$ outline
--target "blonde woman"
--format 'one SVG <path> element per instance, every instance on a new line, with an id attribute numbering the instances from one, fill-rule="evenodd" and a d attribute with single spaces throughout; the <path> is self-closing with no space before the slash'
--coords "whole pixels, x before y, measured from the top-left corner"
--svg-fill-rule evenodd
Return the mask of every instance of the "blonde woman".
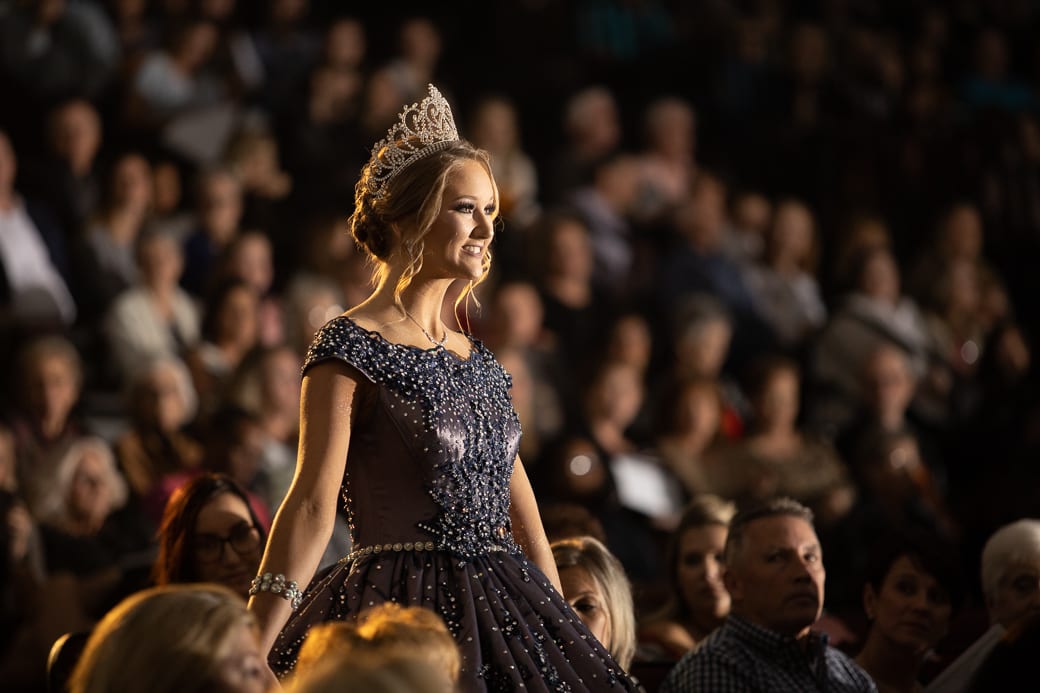
<path id="1" fill-rule="evenodd" d="M 430 608 L 443 618 L 460 648 L 462 691 L 514 690 L 522 686 L 581 689 L 590 679 L 602 682 L 601 690 L 628 689 L 627 677 L 560 597 L 558 576 L 531 486 L 518 455 L 520 428 L 510 395 L 510 378 L 488 349 L 464 330 L 459 320 L 443 319 L 447 296 L 465 296 L 488 274 L 500 202 L 487 154 L 459 138 L 447 100 L 431 85 L 427 99 L 407 107 L 386 138 L 377 144 L 357 183 L 351 233 L 375 264 L 375 290 L 364 302 L 328 322 L 317 334 L 305 361 L 302 392 L 300 448 L 294 481 L 275 519 L 250 604 L 261 626 L 261 641 L 276 672 L 287 673 L 311 625 L 331 620 L 354 620 L 362 610 L 389 601 Z M 351 522 L 353 552 L 312 581 L 341 503 Z"/>
<path id="2" fill-rule="evenodd" d="M 210 584 L 155 587 L 126 598 L 107 614 L 95 628 L 70 679 L 69 690 L 73 693 L 210 693 L 264 693 L 269 677 L 258 646 L 255 622 L 241 598 L 225 588 Z"/>
<path id="3" fill-rule="evenodd" d="M 627 668 L 633 659 L 636 644 L 634 608 L 629 581 L 618 559 L 597 539 L 586 536 L 561 540 L 552 544 L 552 552 L 559 571 L 565 598 L 599 640 L 622 667 Z"/>

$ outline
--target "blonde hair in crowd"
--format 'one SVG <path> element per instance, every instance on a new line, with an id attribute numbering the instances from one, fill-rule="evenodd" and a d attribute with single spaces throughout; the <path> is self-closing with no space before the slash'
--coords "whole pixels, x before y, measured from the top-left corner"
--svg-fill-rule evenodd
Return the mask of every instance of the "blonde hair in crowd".
<path id="1" fill-rule="evenodd" d="M 577 567 L 585 569 L 603 591 L 610 622 L 610 642 L 602 643 L 622 668 L 627 669 L 635 654 L 636 640 L 634 608 L 630 585 L 623 568 L 617 558 L 597 539 L 586 536 L 560 540 L 552 544 L 552 551 L 557 566 L 561 571 L 566 568 Z"/>
<path id="2" fill-rule="evenodd" d="M 108 612 L 94 629 L 68 683 L 71 693 L 202 693 L 216 689 L 220 661 L 230 653 L 237 630 L 242 626 L 255 627 L 255 621 L 241 598 L 226 588 L 213 584 L 173 585 L 148 589 L 129 596 Z"/>

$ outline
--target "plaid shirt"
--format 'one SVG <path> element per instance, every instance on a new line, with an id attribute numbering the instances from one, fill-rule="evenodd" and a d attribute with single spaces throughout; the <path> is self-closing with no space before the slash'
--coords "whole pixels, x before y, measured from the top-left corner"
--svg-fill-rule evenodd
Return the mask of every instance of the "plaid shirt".
<path id="1" fill-rule="evenodd" d="M 660 693 L 801 693 L 812 691 L 831 693 L 876 693 L 877 689 L 871 678 L 849 658 L 837 650 L 828 646 L 826 634 L 811 633 L 807 649 L 795 639 L 752 624 L 736 616 L 730 616 L 725 623 L 694 650 L 684 656 L 669 674 L 660 689 Z"/>

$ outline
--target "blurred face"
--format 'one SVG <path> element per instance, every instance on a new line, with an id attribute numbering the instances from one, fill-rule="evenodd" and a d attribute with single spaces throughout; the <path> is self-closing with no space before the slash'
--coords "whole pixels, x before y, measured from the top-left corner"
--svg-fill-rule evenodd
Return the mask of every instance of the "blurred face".
<path id="1" fill-rule="evenodd" d="M 947 221 L 945 237 L 947 251 L 951 257 L 972 261 L 977 260 L 981 252 L 983 240 L 982 222 L 977 210 L 971 206 L 961 206 L 952 212 Z"/>
<path id="2" fill-rule="evenodd" d="M 723 583 L 723 568 L 724 550 L 727 531 L 724 526 L 709 525 L 685 530 L 679 540 L 677 573 L 676 578 L 682 599 L 689 609 L 695 622 L 711 629 L 725 618 L 730 609 L 730 597 Z"/>
<path id="3" fill-rule="evenodd" d="M 78 464 L 69 489 L 67 504 L 70 515 L 75 519 L 100 525 L 111 510 L 112 500 L 111 492 L 106 482 L 107 472 L 105 462 L 98 451 L 87 448 Z"/>
<path id="4" fill-rule="evenodd" d="M 237 430 L 233 432 L 234 439 L 228 450 L 228 457 L 227 462 L 229 475 L 244 486 L 249 486 L 255 479 L 261 465 L 264 446 L 266 442 L 266 435 L 261 425 L 252 421 L 243 421 L 238 424 Z"/>
<path id="5" fill-rule="evenodd" d="M 168 433 L 177 431 L 183 423 L 185 412 L 185 406 L 181 393 L 177 375 L 171 368 L 159 368 L 152 373 L 143 389 L 142 398 L 142 410 L 141 414 L 159 430 Z"/>
<path id="6" fill-rule="evenodd" d="M 648 326 L 644 320 L 637 316 L 629 316 L 618 322 L 613 331 L 610 348 L 611 357 L 640 369 L 645 368 L 649 362 L 651 349 L 651 338 Z"/>
<path id="7" fill-rule="evenodd" d="M 755 193 L 741 195 L 734 207 L 734 223 L 742 230 L 762 234 L 770 223 L 772 212 L 770 202 L 765 196 Z"/>
<path id="8" fill-rule="evenodd" d="M 769 379 L 764 391 L 756 400 L 756 413 L 760 420 L 764 429 L 774 430 L 778 429 L 787 430 L 793 429 L 797 418 L 799 405 L 799 380 L 797 374 L 787 369 L 783 369 L 775 372 Z"/>
<path id="9" fill-rule="evenodd" d="M 496 302 L 496 313 L 503 339 L 508 343 L 525 346 L 533 345 L 538 339 L 542 329 L 543 310 L 536 289 L 530 284 L 510 284 L 499 291 Z"/>
<path id="10" fill-rule="evenodd" d="M 753 521 L 745 527 L 743 546 L 725 573 L 725 583 L 733 600 L 733 612 L 753 623 L 778 633 L 795 637 L 803 636 L 818 619 L 823 605 L 825 576 L 820 545 L 813 527 L 803 519 L 791 516 L 772 516 Z"/>
<path id="11" fill-rule="evenodd" d="M 299 359 L 294 352 L 287 348 L 283 348 L 273 353 L 265 360 L 262 373 L 263 381 L 263 396 L 265 404 L 276 410 L 293 414 L 297 413 L 299 409 L 300 386 L 299 382 L 300 364 Z"/>
<path id="12" fill-rule="evenodd" d="M 894 304 L 898 299 L 900 294 L 900 280 L 897 267 L 890 253 L 880 251 L 873 253 L 863 269 L 860 284 L 861 291 L 871 297 L 890 302 Z"/>
<path id="13" fill-rule="evenodd" d="M 196 523 L 192 545 L 196 572 L 200 581 L 215 582 L 226 586 L 243 596 L 247 595 L 250 584 L 258 569 L 261 557 L 262 545 L 259 529 L 254 526 L 245 502 L 232 493 L 222 493 L 208 503 L 200 510 Z"/>
<path id="14" fill-rule="evenodd" d="M 337 21 L 330 28 L 326 37 L 326 55 L 328 63 L 335 66 L 354 67 L 358 66 L 363 58 L 366 48 L 364 32 L 360 23 L 350 20 Z"/>
<path id="15" fill-rule="evenodd" d="M 509 105 L 500 101 L 490 101 L 483 105 L 478 115 L 475 139 L 481 147 L 493 152 L 506 152 L 515 146 L 517 138 L 515 115 Z"/>
<path id="16" fill-rule="evenodd" d="M 718 396 L 713 389 L 705 386 L 695 386 L 687 389 L 679 403 L 680 411 L 676 412 L 678 423 L 678 432 L 702 439 L 706 444 L 714 438 L 718 431 L 721 420 L 721 414 Z"/>
<path id="17" fill-rule="evenodd" d="M 152 171 L 152 181 L 154 197 L 154 205 L 157 212 L 162 213 L 170 213 L 177 209 L 180 202 L 182 191 L 180 177 L 176 167 L 170 163 L 161 163 L 156 165 Z"/>
<path id="18" fill-rule="evenodd" d="M 65 421 L 79 397 L 80 387 L 74 367 L 64 357 L 57 354 L 46 354 L 36 359 L 27 375 L 27 398 L 31 413 L 40 421 Z"/>
<path id="19" fill-rule="evenodd" d="M 787 204 L 777 210 L 773 234 L 774 254 L 778 257 L 788 258 L 795 262 L 801 263 L 808 255 L 812 247 L 813 233 L 813 221 L 809 210 L 800 204 Z"/>
<path id="20" fill-rule="evenodd" d="M 587 282 L 592 273 L 593 265 L 593 256 L 587 230 L 579 223 L 575 221 L 566 221 L 557 224 L 553 230 L 550 242 L 550 255 L 549 264 L 554 275 Z"/>
<path id="21" fill-rule="evenodd" d="M 683 371 L 689 374 L 713 378 L 719 374 L 727 356 L 733 331 L 725 320 L 713 320 L 689 331 L 681 338 L 677 348 L 678 356 Z"/>
<path id="22" fill-rule="evenodd" d="M 605 597 L 598 583 L 584 567 L 574 566 L 559 571 L 564 597 L 596 638 L 606 647 L 610 643 L 611 631 L 610 617 Z"/>
<path id="23" fill-rule="evenodd" d="M 217 320 L 216 339 L 217 343 L 233 343 L 245 346 L 250 346 L 256 343 L 258 328 L 258 299 L 252 289 L 244 286 L 240 286 L 230 291 L 224 301 Z"/>
<path id="24" fill-rule="evenodd" d="M 120 160 L 113 173 L 114 198 L 117 205 L 129 207 L 141 211 L 145 210 L 151 205 L 152 195 L 152 185 L 151 172 L 147 161 L 139 155 L 129 155 Z"/>
<path id="25" fill-rule="evenodd" d="M 81 175 L 90 169 L 101 143 L 101 128 L 98 116 L 92 107 L 84 102 L 75 102 L 63 108 L 55 117 L 52 134 L 54 151 L 58 156 L 67 161 L 73 170 Z"/>
<path id="26" fill-rule="evenodd" d="M 620 427 L 625 428 L 634 420 L 642 404 L 642 384 L 638 373 L 633 368 L 617 364 L 601 375 L 592 393 L 594 415 L 601 417 Z"/>
<path id="27" fill-rule="evenodd" d="M 232 274 L 246 282 L 260 295 L 264 295 L 271 287 L 274 272 L 270 241 L 259 233 L 249 233 L 242 238 L 237 245 L 235 254 L 231 259 L 231 265 L 230 270 Z"/>
<path id="28" fill-rule="evenodd" d="M 202 226 L 213 242 L 220 244 L 227 243 L 237 230 L 242 213 L 242 195 L 240 186 L 236 180 L 229 176 L 223 175 L 212 177 L 206 182 L 202 191 L 200 215 Z"/>
<path id="29" fill-rule="evenodd" d="M 423 268 L 421 273 L 440 278 L 461 279 L 475 281 L 483 277 L 489 258 L 488 254 L 494 234 L 493 224 L 498 212 L 496 195 L 490 175 L 480 162 L 473 160 L 463 160 L 448 176 L 441 202 L 441 210 L 424 239 Z"/>
<path id="30" fill-rule="evenodd" d="M 180 248 L 172 238 L 157 236 L 149 239 L 139 249 L 138 260 L 144 283 L 151 288 L 160 289 L 166 288 L 176 285 L 180 278 L 183 268 L 183 256 Z"/>
<path id="31" fill-rule="evenodd" d="M 987 600 L 991 621 L 1009 628 L 1022 619 L 1040 612 L 1040 556 L 1033 556 L 1012 563 L 999 581 L 994 595 Z"/>
<path id="32" fill-rule="evenodd" d="M 247 623 L 241 623 L 229 637 L 228 652 L 218 663 L 217 680 L 219 693 L 262 693 L 266 690 L 265 659 L 261 652 L 255 627 Z"/>
<path id="33" fill-rule="evenodd" d="M 652 146 L 663 155 L 670 158 L 679 158 L 691 156 L 694 148 L 694 118 L 690 109 L 678 103 L 669 103 L 660 107 L 654 115 L 651 136 Z"/>
<path id="34" fill-rule="evenodd" d="M 874 354 L 868 363 L 865 380 L 867 401 L 872 405 L 880 419 L 890 421 L 901 420 L 913 396 L 914 382 L 905 356 L 895 349 L 883 348 Z"/>
<path id="35" fill-rule="evenodd" d="M 933 576 L 922 569 L 909 556 L 902 556 L 894 562 L 876 594 L 872 586 L 866 585 L 864 596 L 865 610 L 873 622 L 871 636 L 878 635 L 902 650 L 922 655 L 935 646 L 948 630 L 952 609 L 949 595 Z"/>

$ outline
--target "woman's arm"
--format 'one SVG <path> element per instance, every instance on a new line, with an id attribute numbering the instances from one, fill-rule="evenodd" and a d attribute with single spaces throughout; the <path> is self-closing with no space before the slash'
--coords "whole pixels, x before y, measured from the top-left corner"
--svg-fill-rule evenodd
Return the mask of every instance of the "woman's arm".
<path id="1" fill-rule="evenodd" d="M 321 363 L 310 369 L 303 379 L 301 399 L 300 443 L 296 471 L 291 487 L 274 520 L 260 568 L 260 573 L 284 574 L 287 581 L 296 581 L 301 590 L 305 589 L 315 572 L 332 531 L 340 487 L 344 473 L 351 429 L 354 418 L 358 379 L 353 370 L 344 364 L 330 361 Z M 263 652 L 268 652 L 291 614 L 291 603 L 277 595 L 261 592 L 250 598 L 249 607 L 257 618 Z"/>
<path id="2" fill-rule="evenodd" d="M 548 540 L 544 531 L 534 494 L 519 455 L 515 461 L 510 484 L 511 507 L 510 512 L 513 535 L 515 539 L 526 554 L 542 571 L 561 595 L 563 594 L 558 573 Z"/>

